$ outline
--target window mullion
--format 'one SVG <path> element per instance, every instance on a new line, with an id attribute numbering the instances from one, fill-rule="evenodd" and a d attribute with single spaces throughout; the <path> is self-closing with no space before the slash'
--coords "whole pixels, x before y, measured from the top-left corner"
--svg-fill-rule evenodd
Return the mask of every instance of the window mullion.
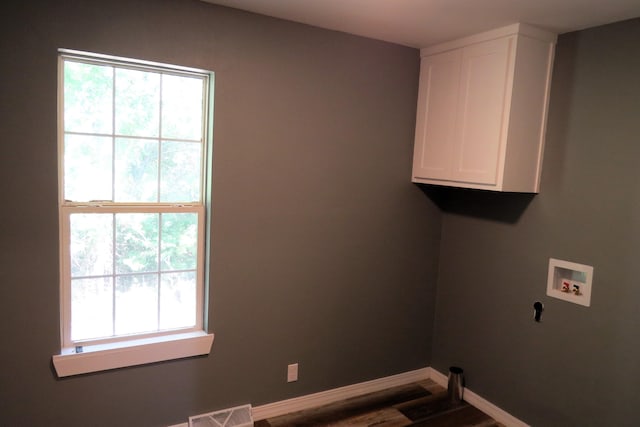
<path id="1" fill-rule="evenodd" d="M 111 136 L 112 140 L 111 163 L 111 200 L 115 201 L 115 175 L 116 167 L 115 163 L 116 149 L 116 140 L 115 136 L 116 132 L 116 98 L 117 72 L 115 67 L 112 67 L 113 72 L 112 95 L 112 121 Z"/>
<path id="2" fill-rule="evenodd" d="M 160 85 L 159 90 L 160 94 L 159 99 L 159 118 L 158 123 L 159 127 L 158 130 L 158 154 L 157 152 L 158 159 L 157 182 L 157 200 L 159 203 L 162 199 L 161 189 L 162 169 L 162 160 L 163 138 L 163 109 L 162 107 L 164 79 L 164 74 L 160 72 Z"/>
<path id="3" fill-rule="evenodd" d="M 164 73 L 160 73 L 159 97 L 158 98 L 159 105 L 158 106 L 159 115 L 158 120 L 158 141 L 157 162 L 158 166 L 157 173 L 157 200 L 159 203 L 162 199 L 162 188 L 161 184 L 162 174 L 162 165 L 163 131 L 163 99 Z M 163 215 L 161 212 L 158 217 L 158 258 L 157 269 L 158 273 L 157 278 L 157 327 L 159 331 L 161 326 L 160 320 L 161 318 L 161 297 L 162 273 L 161 269 L 162 249 L 162 236 L 163 230 L 162 223 Z"/>
<path id="4" fill-rule="evenodd" d="M 117 248 L 117 230 L 116 213 L 112 213 L 112 254 L 113 252 L 112 261 L 112 268 L 111 287 L 112 309 L 112 336 L 116 336 L 116 330 L 115 326 L 116 320 L 116 284 Z"/>
<path id="5" fill-rule="evenodd" d="M 116 213 L 112 213 L 112 267 L 111 288 L 112 310 L 112 336 L 116 336 L 116 295 L 117 277 L 116 273 L 117 261 L 117 228 Z M 116 154 L 116 140 L 115 136 L 116 132 L 116 107 L 117 77 L 117 71 L 116 66 L 112 67 L 113 73 L 112 96 L 112 126 L 111 130 L 112 134 L 111 169 L 111 200 L 116 201 L 115 198 Z"/>
<path id="6" fill-rule="evenodd" d="M 161 290 L 162 279 L 161 263 L 162 255 L 162 240 L 163 226 L 162 228 L 163 213 L 158 213 L 158 239 L 157 246 L 158 250 L 157 263 L 157 320 L 157 329 L 160 330 L 161 308 L 161 295 L 162 289 Z"/>

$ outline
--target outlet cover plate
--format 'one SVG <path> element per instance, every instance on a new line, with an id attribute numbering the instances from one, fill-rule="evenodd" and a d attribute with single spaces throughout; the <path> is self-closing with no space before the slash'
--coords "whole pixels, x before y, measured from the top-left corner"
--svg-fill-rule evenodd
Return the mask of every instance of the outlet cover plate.
<path id="1" fill-rule="evenodd" d="M 296 363 L 288 365 L 287 370 L 287 382 L 294 382 L 298 380 L 298 363 Z"/>

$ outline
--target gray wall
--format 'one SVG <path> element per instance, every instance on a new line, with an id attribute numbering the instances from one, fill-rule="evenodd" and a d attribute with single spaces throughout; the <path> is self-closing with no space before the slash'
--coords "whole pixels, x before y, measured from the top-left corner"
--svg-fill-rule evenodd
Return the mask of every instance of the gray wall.
<path id="1" fill-rule="evenodd" d="M 0 193 L 4 205 L 0 212 L 0 329 L 4 342 L 0 356 L 0 425 L 86 425 L 86 417 L 93 416 L 90 425 L 156 426 L 186 421 L 186 416 L 248 402 L 257 405 L 432 365 L 443 372 L 452 364 L 464 366 L 468 387 L 534 426 L 636 425 L 639 370 L 640 288 L 636 282 L 640 244 L 640 193 L 638 175 L 640 113 L 640 20 L 636 20 L 560 36 L 556 56 L 541 193 L 537 196 L 418 187 L 409 183 L 418 71 L 418 51 L 186 0 L 113 0 L 108 3 L 93 1 L 35 2 L 6 6 L 0 18 Z M 49 360 L 59 350 L 56 128 L 56 51 L 59 46 L 209 69 L 216 71 L 213 251 L 211 287 L 211 331 L 217 335 L 210 356 L 57 380 Z M 589 309 L 545 296 L 549 256 L 595 266 L 592 305 Z M 286 364 L 300 362 L 300 382 L 285 383 Z M 532 303 L 540 299 L 546 306 L 541 324 L 532 321 Z M 440 267 L 434 323 L 436 267 Z"/>
<path id="2" fill-rule="evenodd" d="M 430 192 L 444 210 L 432 364 L 445 373 L 450 365 L 459 364 L 464 368 L 469 388 L 534 426 L 636 426 L 640 418 L 638 407 L 640 392 L 640 287 L 637 280 L 640 275 L 640 139 L 640 19 L 560 36 L 557 47 L 541 189 L 539 196 L 497 195 L 466 191 Z M 553 257 L 595 266 L 591 308 L 583 307 L 546 296 L 548 258 Z M 546 309 L 540 324 L 534 323 L 532 306 L 535 300 L 543 301 Z"/>
<path id="3" fill-rule="evenodd" d="M 3 207 L 0 211 L 0 337 L 0 426 L 158 426 L 187 421 L 187 416 L 246 403 L 257 405 L 429 366 L 441 214 L 433 202 L 409 182 L 419 67 L 418 50 L 263 17 L 190 0 L 12 1 L 0 13 L 0 187 Z M 59 351 L 56 122 L 57 48 L 84 50 L 208 69 L 216 72 L 214 150 L 213 239 L 210 330 L 217 335 L 210 356 L 58 379 L 51 368 L 51 356 Z M 300 381 L 286 384 L 286 364 L 300 362 Z"/>

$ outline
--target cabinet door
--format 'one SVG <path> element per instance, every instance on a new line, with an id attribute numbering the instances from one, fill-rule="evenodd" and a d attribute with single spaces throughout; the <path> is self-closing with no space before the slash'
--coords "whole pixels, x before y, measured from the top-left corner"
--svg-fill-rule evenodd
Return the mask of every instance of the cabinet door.
<path id="1" fill-rule="evenodd" d="M 456 107 L 462 54 L 462 50 L 456 50 L 422 58 L 418 99 L 415 143 L 413 163 L 413 178 L 451 179 L 452 154 L 455 130 Z"/>
<path id="2" fill-rule="evenodd" d="M 464 48 L 462 58 L 458 114 L 453 157 L 454 161 L 452 174 L 454 180 L 472 183 L 496 185 L 498 180 L 499 170 L 503 158 L 508 119 L 508 101 L 511 91 L 508 64 L 513 38 L 509 37 L 475 44 Z"/>

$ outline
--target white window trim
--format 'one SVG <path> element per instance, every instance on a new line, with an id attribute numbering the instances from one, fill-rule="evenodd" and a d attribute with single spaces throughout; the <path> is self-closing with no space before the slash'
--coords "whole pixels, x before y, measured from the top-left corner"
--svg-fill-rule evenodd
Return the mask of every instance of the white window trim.
<path id="1" fill-rule="evenodd" d="M 63 349 L 62 354 L 53 356 L 53 363 L 58 376 L 63 377 L 106 370 L 139 365 L 209 354 L 213 343 L 214 335 L 200 331 L 188 333 L 163 336 L 115 343 L 88 346 L 84 346 L 82 353 L 77 353 L 71 348 Z"/>
<path id="2" fill-rule="evenodd" d="M 64 338 L 69 334 L 66 330 L 66 312 L 64 291 L 61 277 L 61 318 L 61 335 L 62 347 L 59 355 L 52 355 L 52 361 L 58 377 L 63 377 L 184 358 L 206 355 L 210 353 L 215 335 L 206 331 L 207 318 L 206 297 L 208 286 L 203 284 L 202 304 L 197 307 L 199 321 L 196 328 L 185 332 L 171 331 L 150 336 L 104 343 L 85 345 L 81 347 L 70 347 Z M 209 73 L 209 86 L 213 81 L 213 74 L 202 70 L 118 57 L 92 54 L 64 49 L 60 49 L 58 53 L 71 56 L 86 56 L 117 61 L 126 61 L 147 66 L 170 67 L 184 72 Z M 205 151 L 205 162 L 203 171 L 208 178 L 203 180 L 205 192 L 204 203 L 210 207 L 209 196 L 206 190 L 210 189 L 209 174 L 210 160 L 207 153 L 211 150 L 210 146 Z M 213 104 L 209 98 L 206 113 L 209 122 L 207 131 L 210 132 L 212 121 L 211 116 Z M 200 256 L 209 252 L 209 239 L 204 239 L 199 248 Z M 205 223 L 205 235 L 210 235 L 209 212 L 204 213 Z M 58 114 L 60 118 L 63 107 L 59 96 Z M 59 132 L 63 133 L 62 124 L 59 124 Z M 208 265 L 205 261 L 203 268 L 208 269 Z M 60 88 L 62 80 L 58 80 Z"/>

